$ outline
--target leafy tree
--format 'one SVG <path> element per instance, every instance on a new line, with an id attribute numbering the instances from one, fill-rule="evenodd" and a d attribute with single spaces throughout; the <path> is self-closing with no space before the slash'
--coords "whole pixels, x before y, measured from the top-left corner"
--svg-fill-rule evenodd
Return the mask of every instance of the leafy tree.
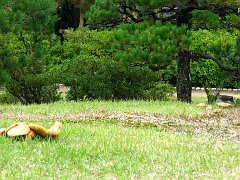
<path id="1" fill-rule="evenodd" d="M 180 29 L 185 29 L 185 33 L 176 37 L 177 43 L 176 49 L 177 51 L 177 64 L 178 68 L 177 81 L 177 94 L 178 100 L 186 102 L 191 102 L 191 86 L 190 61 L 193 59 L 209 59 L 215 62 L 223 70 L 231 72 L 236 79 L 239 74 L 239 60 L 238 58 L 239 54 L 237 50 L 231 53 L 231 59 L 226 53 L 224 54 L 221 52 L 229 52 L 229 48 L 225 49 L 215 46 L 213 54 L 204 54 L 195 49 L 195 51 L 190 51 L 189 47 L 191 40 L 191 35 L 190 31 L 195 29 L 204 28 L 208 29 L 227 28 L 230 26 L 235 28 L 239 28 L 238 24 L 239 20 L 238 8 L 240 4 L 239 0 L 180 0 L 151 0 L 147 2 L 144 0 L 115 0 L 111 1 L 107 0 L 96 0 L 96 3 L 91 8 L 88 14 L 88 19 L 91 23 L 95 19 L 100 19 L 103 21 L 96 21 L 101 24 L 111 24 L 120 17 L 126 22 L 130 21 L 137 23 L 145 21 L 160 21 L 163 23 L 170 22 Z M 172 29 L 168 29 L 165 34 L 167 36 L 172 33 Z M 189 44 L 184 44 L 184 42 L 189 42 Z M 94 10 L 98 10 L 98 12 L 94 12 Z M 110 6 L 113 9 L 109 9 Z M 230 59 L 231 63 L 228 63 Z"/>
<path id="2" fill-rule="evenodd" d="M 231 58 L 234 58 L 237 63 L 238 59 L 236 51 L 237 49 L 236 43 L 237 39 L 240 34 L 240 32 L 236 30 L 232 29 L 230 30 L 223 29 L 219 30 L 197 30 L 192 33 L 192 41 L 190 49 L 192 51 L 196 51 L 200 52 L 204 54 L 208 54 L 213 56 L 219 54 L 218 58 L 227 57 L 233 60 L 228 60 L 225 66 L 229 66 L 229 62 L 230 63 L 235 61 Z M 224 71 L 214 62 L 208 59 L 202 60 L 196 59 L 196 61 L 192 61 L 191 67 L 192 77 L 194 82 L 199 84 L 202 86 L 221 87 L 237 87 L 237 81 L 232 81 L 232 77 L 234 74 Z M 231 65 L 236 67 L 240 66 L 236 63 Z M 216 47 L 220 52 L 215 52 Z M 235 53 L 235 58 L 230 56 L 234 56 Z"/>
<path id="3" fill-rule="evenodd" d="M 15 0 L 0 0 L 0 19 L 1 23 L 0 30 L 0 46 L 2 47 L 0 51 L 0 60 L 1 58 L 0 67 L 1 76 L 8 80 L 6 84 L 8 91 L 18 98 L 23 104 L 48 102 L 57 99 L 56 88 L 53 84 L 52 79 L 46 73 L 47 66 L 49 62 L 44 57 L 48 50 L 50 44 L 54 43 L 53 33 L 54 31 L 54 23 L 57 19 L 54 15 L 56 8 L 55 0 L 42 0 L 38 1 L 26 0 L 20 0 L 16 2 Z"/>

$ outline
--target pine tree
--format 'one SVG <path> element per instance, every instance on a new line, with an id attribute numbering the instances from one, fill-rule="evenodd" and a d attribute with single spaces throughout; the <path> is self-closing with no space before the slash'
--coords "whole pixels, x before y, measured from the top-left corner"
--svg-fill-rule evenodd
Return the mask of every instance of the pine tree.
<path id="1" fill-rule="evenodd" d="M 187 43 L 186 46 L 183 42 L 191 40 L 191 36 L 188 32 L 192 30 L 192 21 L 193 19 L 198 22 L 210 21 L 214 22 L 220 19 L 220 23 L 213 23 L 215 27 L 213 28 L 228 28 L 229 26 L 240 29 L 238 24 L 240 19 L 238 12 L 238 7 L 240 7 L 240 1 L 236 0 L 159 0 L 152 0 L 148 1 L 142 0 L 115 0 L 110 2 L 109 0 L 96 0 L 96 3 L 91 8 L 88 15 L 88 19 L 90 23 L 96 19 L 98 23 L 103 24 L 113 23 L 115 19 L 117 25 L 118 19 L 122 17 L 125 22 L 133 22 L 137 23 L 145 21 L 160 21 L 164 24 L 168 22 L 175 24 L 176 27 L 180 29 L 185 29 L 185 33 L 176 38 L 178 39 L 176 49 L 178 50 L 177 55 L 178 74 L 177 75 L 177 97 L 179 101 L 191 102 L 191 91 L 192 89 L 190 69 L 190 60 L 199 58 L 210 59 L 217 63 L 223 70 L 228 71 L 238 76 L 239 74 L 239 61 L 234 59 L 234 61 L 238 61 L 237 64 L 233 64 L 227 67 L 224 65 L 222 57 L 220 60 L 217 56 L 212 56 L 196 52 L 191 52 Z M 208 16 L 201 16 L 199 15 L 207 12 Z M 109 9 L 108 3 L 110 4 L 113 9 Z M 209 28 L 204 25 L 202 28 Z M 168 31 L 170 34 L 172 30 Z M 96 12 L 97 9 L 100 13 Z M 114 14 L 114 17 L 111 15 Z M 202 17 L 202 19 L 198 18 Z M 194 16 L 195 13 L 195 20 Z"/>
<path id="2" fill-rule="evenodd" d="M 37 1 L 27 0 L 0 0 L 0 20 L 1 24 L 0 29 L 0 46 L 2 47 L 0 51 L 0 80 L 8 80 L 6 86 L 9 92 L 18 98 L 24 104 L 44 102 L 44 89 L 49 88 L 46 79 L 44 81 L 43 75 L 47 63 L 45 59 L 43 58 L 48 50 L 45 44 L 51 43 L 54 30 L 54 24 L 57 18 L 54 14 L 57 6 L 55 0 L 41 0 Z"/>

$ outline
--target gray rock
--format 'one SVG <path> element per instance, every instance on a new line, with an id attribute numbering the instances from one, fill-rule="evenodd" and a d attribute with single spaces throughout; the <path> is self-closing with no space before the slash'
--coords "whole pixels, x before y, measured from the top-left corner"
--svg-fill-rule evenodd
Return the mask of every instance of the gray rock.
<path id="1" fill-rule="evenodd" d="M 233 102 L 233 96 L 224 95 L 220 95 L 220 93 L 217 97 L 216 103 L 223 102 L 225 102 L 229 103 Z"/>

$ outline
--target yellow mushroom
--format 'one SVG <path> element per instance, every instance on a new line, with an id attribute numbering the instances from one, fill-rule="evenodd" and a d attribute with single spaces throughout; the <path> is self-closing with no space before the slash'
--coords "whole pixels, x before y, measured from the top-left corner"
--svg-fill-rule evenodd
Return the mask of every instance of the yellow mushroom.
<path id="1" fill-rule="evenodd" d="M 198 103 L 197 106 L 200 107 L 205 107 L 207 105 L 204 103 Z"/>
<path id="2" fill-rule="evenodd" d="M 49 136 L 54 138 L 58 136 L 61 131 L 62 125 L 62 123 L 60 122 L 55 122 L 55 123 L 51 128 L 47 130 Z"/>
<path id="3" fill-rule="evenodd" d="M 31 129 L 37 133 L 39 135 L 43 137 L 46 137 L 48 134 L 47 130 L 43 127 L 39 125 L 35 124 L 31 124 L 33 123 L 29 124 L 30 129 Z"/>
<path id="4" fill-rule="evenodd" d="M 223 102 L 220 102 L 216 104 L 219 106 L 224 107 L 225 107 L 225 108 L 233 105 L 231 105 L 231 104 Z"/>
<path id="5" fill-rule="evenodd" d="M 36 137 L 37 135 L 37 134 L 34 130 L 30 129 L 30 131 L 26 136 L 25 134 L 24 140 L 30 140 Z"/>
<path id="6" fill-rule="evenodd" d="M 1 128 L 0 131 L 0 135 L 6 135 L 10 137 L 16 137 L 20 136 L 24 138 L 24 140 L 29 140 L 36 137 L 38 135 L 42 136 L 43 137 L 48 137 L 46 136 L 52 137 L 54 138 L 58 136 L 61 131 L 62 125 L 63 124 L 59 122 L 55 122 L 55 123 L 52 127 L 47 130 L 43 127 L 39 125 L 35 124 L 32 124 L 32 123 L 28 125 L 24 123 L 16 123 L 7 128 Z"/>

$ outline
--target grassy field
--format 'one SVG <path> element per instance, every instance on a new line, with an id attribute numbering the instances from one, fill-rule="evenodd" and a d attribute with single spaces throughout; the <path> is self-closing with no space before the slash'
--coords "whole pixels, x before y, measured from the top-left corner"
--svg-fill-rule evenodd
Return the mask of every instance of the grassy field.
<path id="1" fill-rule="evenodd" d="M 38 138 L 31 141 L 17 141 L 4 137 L 0 137 L 1 150 L 0 163 L 0 179 L 34 179 L 38 178 L 45 179 L 153 179 L 240 179 L 240 144 L 229 141 L 225 141 L 207 136 L 199 135 L 192 133 L 175 131 L 156 127 L 152 124 L 138 125 L 134 125 L 120 122 L 114 119 L 96 119 L 92 118 L 84 121 L 73 121 L 63 120 L 63 128 L 59 137 L 55 140 Z M 196 107 L 197 102 L 203 101 L 203 99 L 195 99 L 193 104 L 178 103 L 172 100 L 163 102 L 159 101 L 154 102 L 138 101 L 125 101 L 111 102 L 103 101 L 81 102 L 76 103 L 72 102 L 57 102 L 59 103 L 26 106 L 14 105 L 0 105 L 0 110 L 1 114 L 9 114 L 13 116 L 17 114 L 29 114 L 30 116 L 51 114 L 55 115 L 60 114 L 70 114 L 74 115 L 78 113 L 89 112 L 115 112 L 120 114 L 125 112 L 146 113 L 157 113 L 171 116 L 184 118 L 186 116 L 197 117 L 205 114 L 205 109 Z M 2 116 L 0 122 L 0 127 L 6 127 L 17 121 L 33 122 L 28 118 L 23 117 L 11 118 Z M 47 128 L 53 124 L 54 119 L 50 120 L 46 118 L 37 122 Z"/>
<path id="2" fill-rule="evenodd" d="M 194 98 L 193 104 L 182 103 L 175 100 L 161 101 L 141 101 L 137 100 L 123 101 L 90 101 L 70 102 L 62 101 L 54 103 L 49 104 L 33 105 L 29 106 L 15 105 L 1 105 L 0 113 L 7 112 L 31 113 L 40 114 L 50 114 L 69 113 L 90 112 L 94 111 L 101 112 L 139 112 L 160 113 L 164 115 L 181 115 L 194 116 L 201 115 L 205 113 L 205 109 L 203 108 L 196 107 L 196 104 L 200 102 L 206 102 L 206 98 Z"/>

